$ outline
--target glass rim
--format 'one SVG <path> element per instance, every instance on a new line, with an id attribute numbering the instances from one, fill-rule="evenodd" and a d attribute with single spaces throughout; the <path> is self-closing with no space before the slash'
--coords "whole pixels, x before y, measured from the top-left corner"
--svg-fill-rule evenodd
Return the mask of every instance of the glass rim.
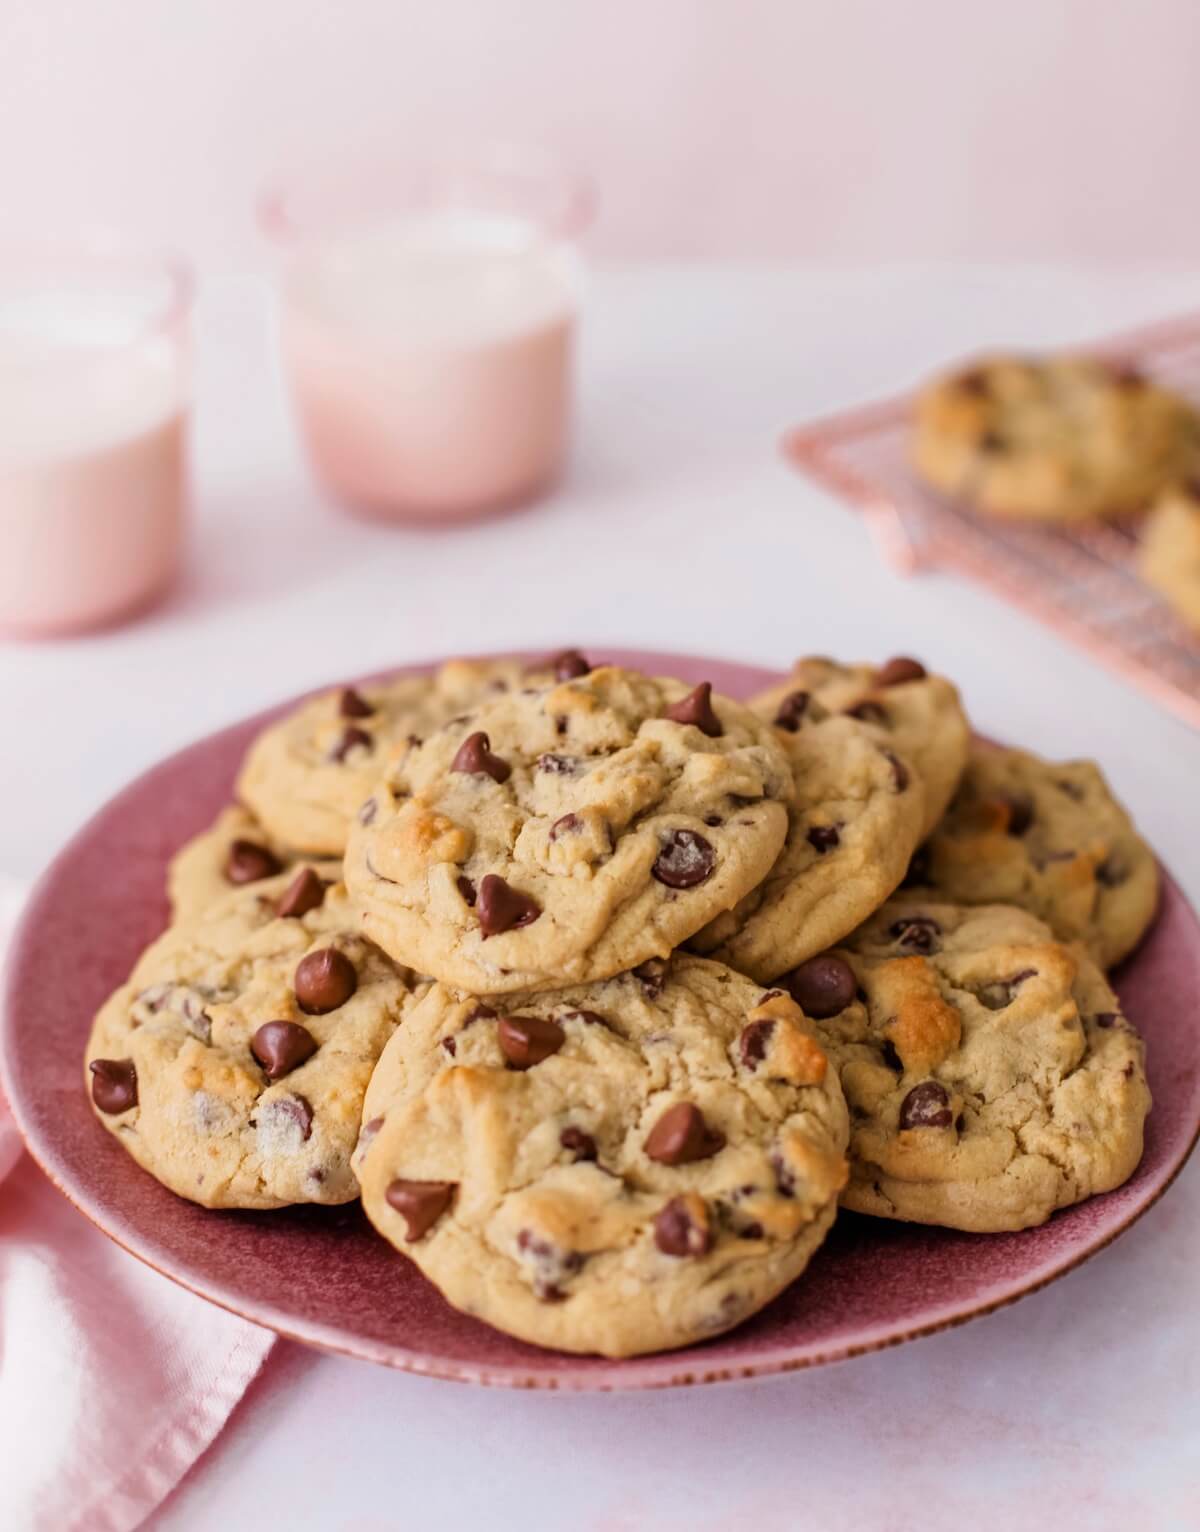
<path id="1" fill-rule="evenodd" d="M 530 214 L 530 220 L 556 239 L 577 240 L 594 218 L 596 201 L 593 182 L 588 174 L 546 150 L 505 141 L 457 144 L 441 152 L 418 155 L 389 152 L 372 152 L 319 159 L 306 165 L 279 168 L 264 180 L 254 206 L 260 230 L 276 245 L 289 246 L 322 233 L 344 232 L 334 217 L 324 227 L 321 220 L 305 220 L 296 216 L 294 203 L 308 189 L 342 186 L 348 173 L 386 188 L 389 178 L 402 181 L 416 171 L 431 177 L 456 171 L 477 171 L 535 185 L 559 187 L 558 203 L 548 213 Z M 386 194 L 380 198 L 380 209 L 386 208 Z"/>
<path id="2" fill-rule="evenodd" d="M 37 236 L 0 236 L 0 296 L 12 274 L 18 272 L 51 278 L 57 269 L 69 275 L 73 268 L 80 275 L 108 270 L 129 276 L 161 281 L 164 286 L 162 300 L 153 304 L 148 315 L 131 324 L 128 336 L 96 349 L 118 350 L 170 331 L 180 325 L 191 311 L 197 285 L 192 264 L 177 250 L 100 226 L 72 234 Z"/>

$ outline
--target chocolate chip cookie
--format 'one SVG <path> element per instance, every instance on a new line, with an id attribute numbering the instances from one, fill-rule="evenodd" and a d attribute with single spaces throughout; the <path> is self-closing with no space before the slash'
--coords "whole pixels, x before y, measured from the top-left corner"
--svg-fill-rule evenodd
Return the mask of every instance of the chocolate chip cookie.
<path id="1" fill-rule="evenodd" d="M 880 735 L 879 729 L 844 714 L 823 714 L 794 729 L 780 729 L 778 738 L 788 753 L 795 783 L 785 844 L 766 878 L 730 911 L 720 915 L 691 940 L 691 948 L 717 958 L 763 982 L 842 939 L 886 899 L 901 882 L 924 829 L 924 786 L 918 774 Z"/>
<path id="2" fill-rule="evenodd" d="M 411 1011 L 379 1063 L 364 1109 L 363 1145 L 356 1156 L 366 1214 L 384 1237 L 417 1264 L 454 1306 L 535 1345 L 618 1357 L 681 1346 L 724 1332 L 755 1312 L 800 1274 L 832 1223 L 845 1172 L 846 1112 L 834 1073 L 801 1010 L 780 991 L 768 991 L 718 964 L 680 954 L 634 974 L 521 999 L 508 1009 L 436 984 Z"/>
<path id="3" fill-rule="evenodd" d="M 1131 367 L 1087 357 L 1060 356 L 1044 358 L 988 357 L 931 385 L 918 397 L 912 458 L 919 474 L 938 490 L 993 516 L 1068 521 L 1141 510 L 1181 469 L 1195 446 L 1196 420 L 1188 404 Z"/>
<path id="4" fill-rule="evenodd" d="M 782 736 L 799 734 L 831 715 L 845 715 L 871 727 L 920 776 L 924 791 L 923 835 L 928 834 L 944 813 L 966 765 L 970 729 L 957 690 L 948 679 L 929 673 L 918 660 L 898 655 L 881 665 L 843 664 L 820 656 L 798 659 L 786 680 L 751 699 L 749 707 L 773 723 Z"/>
<path id="5" fill-rule="evenodd" d="M 1115 798 L 1097 764 L 1089 761 L 1054 763 L 1027 752 L 975 745 L 961 786 L 944 819 L 914 861 L 908 882 L 954 902 L 972 904 L 999 902 L 1017 905 L 1039 917 L 1064 941 L 1082 941 L 1102 968 L 1112 966 L 1136 947 L 1155 915 L 1158 897 L 1158 870 L 1154 855 L 1136 831 L 1126 810 Z"/>
<path id="6" fill-rule="evenodd" d="M 886 905 L 843 947 L 811 960 L 781 981 L 811 1018 L 838 1071 L 851 1115 L 850 1179 L 842 1195 L 843 1206 L 874 1215 L 981 1232 L 1022 1229 L 1044 1222 L 1056 1210 L 1118 1186 L 1132 1174 L 1142 1155 L 1144 1121 L 1150 1105 L 1141 1043 L 1099 970 L 1083 952 L 1058 943 L 1041 921 L 1012 906 L 965 907 L 900 897 Z"/>
<path id="7" fill-rule="evenodd" d="M 561 683 L 509 691 L 456 718 L 409 749 L 365 804 L 349 836 L 344 872 L 367 934 L 400 962 L 478 994 L 549 988 L 603 978 L 669 952 L 721 911 L 730 908 L 767 874 L 785 839 L 792 777 L 785 753 L 768 724 L 710 689 L 610 667 Z"/>
<path id="8" fill-rule="evenodd" d="M 256 883 L 196 917 L 171 928 L 142 955 L 129 981 L 108 1000 L 95 1019 L 86 1054 L 88 1092 L 100 1121 L 153 1176 L 181 1196 L 213 1208 L 272 1208 L 294 1203 L 343 1203 L 356 1197 L 357 1185 L 350 1164 L 368 1080 L 414 991 L 413 978 L 362 937 L 342 885 L 327 886 L 309 867 Z"/>
<path id="9" fill-rule="evenodd" d="M 451 660 L 431 676 L 408 676 L 361 689 L 343 687 L 312 699 L 263 732 L 250 748 L 237 784 L 238 796 L 253 812 L 272 839 L 310 855 L 342 856 L 351 819 L 396 755 L 458 713 L 493 694 L 586 673 L 589 662 L 576 650 L 567 650 L 531 667 L 520 659 Z"/>
<path id="10" fill-rule="evenodd" d="M 1200 633 L 1200 481 L 1191 480 L 1167 487 L 1157 499 L 1144 525 L 1137 568 L 1142 579 L 1157 590 L 1190 628 Z"/>
<path id="11" fill-rule="evenodd" d="M 307 865 L 327 881 L 341 881 L 340 860 L 314 860 L 303 856 L 271 837 L 249 811 L 235 804 L 224 809 L 211 827 L 185 844 L 172 859 L 168 868 L 168 892 L 174 920 L 188 919 L 228 896 L 237 888 L 272 878 L 287 870 Z"/>

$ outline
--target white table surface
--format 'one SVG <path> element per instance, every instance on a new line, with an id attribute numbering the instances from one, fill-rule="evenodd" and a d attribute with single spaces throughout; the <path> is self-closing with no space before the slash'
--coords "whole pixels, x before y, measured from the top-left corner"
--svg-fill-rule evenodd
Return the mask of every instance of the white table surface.
<path id="1" fill-rule="evenodd" d="M 200 305 L 196 532 L 189 576 L 175 600 L 142 624 L 86 641 L 0 646 L 0 715 L 9 722 L 0 762 L 0 875 L 28 879 L 86 815 L 133 774 L 180 744 L 292 691 L 392 662 L 488 647 L 627 644 L 712 652 L 778 665 L 807 650 L 864 658 L 910 651 L 958 678 L 979 728 L 1054 753 L 1097 756 L 1194 899 L 1200 896 L 1199 737 L 1027 618 L 954 577 L 900 578 L 880 563 L 859 520 L 785 468 L 774 448 L 784 426 L 905 383 L 941 359 L 986 343 L 1077 339 L 1197 304 L 1200 280 L 1186 276 L 946 269 L 848 273 L 689 269 L 604 272 L 592 286 L 583 350 L 578 452 L 566 487 L 528 514 L 450 534 L 370 529 L 333 514 L 307 481 L 272 359 L 268 305 L 259 278 L 214 280 Z M 1159 1532 L 1200 1528 L 1200 1168 L 1194 1165 L 1130 1236 L 1048 1290 L 970 1326 L 896 1350 L 785 1379 L 627 1397 L 573 1397 L 480 1390 L 408 1377 L 282 1345 L 226 1432 L 152 1524 L 166 1532 L 256 1525 L 379 1532 L 388 1527 L 777 1532 L 797 1527 L 926 1532 L 1012 1526 L 1124 1529 L 1135 1519 Z"/>

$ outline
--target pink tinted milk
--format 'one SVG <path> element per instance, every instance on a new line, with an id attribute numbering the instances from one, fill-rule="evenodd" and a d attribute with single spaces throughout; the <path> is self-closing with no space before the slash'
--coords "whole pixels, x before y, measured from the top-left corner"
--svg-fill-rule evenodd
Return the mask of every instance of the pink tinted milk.
<path id="1" fill-rule="evenodd" d="M 52 323 L 13 320 L 0 302 L 0 631 L 36 637 L 81 630 L 116 620 L 151 603 L 177 573 L 184 524 L 185 424 L 176 343 L 164 335 L 127 346 L 105 344 L 104 326 L 74 321 L 69 312 L 55 312 Z"/>
<path id="2" fill-rule="evenodd" d="M 517 219 L 446 211 L 305 248 L 293 258 L 283 288 L 282 344 L 302 430 L 317 474 L 337 496 L 359 510 L 386 517 L 461 518 L 528 501 L 552 484 L 561 469 L 567 433 L 571 352 L 577 297 L 575 257 Z"/>

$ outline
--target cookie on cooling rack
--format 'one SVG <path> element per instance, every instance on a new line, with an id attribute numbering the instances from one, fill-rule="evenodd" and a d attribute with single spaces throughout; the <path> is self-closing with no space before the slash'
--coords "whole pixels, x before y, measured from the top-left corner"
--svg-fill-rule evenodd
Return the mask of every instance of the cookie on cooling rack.
<path id="1" fill-rule="evenodd" d="M 934 382 L 918 398 L 912 451 L 915 469 L 934 488 L 981 511 L 1001 517 L 1064 521 L 1117 515 L 1144 509 L 1163 485 L 1179 473 L 1196 441 L 1197 419 L 1187 403 L 1134 368 L 1094 358 L 1073 356 L 1036 358 L 995 355 Z"/>
<path id="2" fill-rule="evenodd" d="M 768 991 L 719 964 L 679 954 L 640 973 L 524 998 L 508 1007 L 437 985 L 412 1009 L 379 1063 L 364 1108 L 363 1146 L 356 1155 L 366 1214 L 385 1239 L 411 1259 L 455 1307 L 534 1344 L 617 1357 L 682 1346 L 717 1335 L 750 1316 L 799 1276 L 831 1226 L 845 1174 L 846 1110 L 836 1078 L 803 1013 L 782 991 Z"/>
<path id="3" fill-rule="evenodd" d="M 1200 481 L 1190 480 L 1169 486 L 1157 499 L 1143 527 L 1138 572 L 1147 583 L 1159 592 L 1189 627 L 1200 634 Z"/>
<path id="4" fill-rule="evenodd" d="M 1102 967 L 1111 967 L 1135 948 L 1154 918 L 1158 900 L 1158 869 L 1154 854 L 1140 836 L 1097 765 L 1090 761 L 1051 762 L 1025 751 L 976 744 L 952 806 L 915 859 L 906 883 L 935 891 L 938 897 L 963 904 L 1010 903 L 1044 920 L 1061 940 L 1082 942 Z"/>
<path id="5" fill-rule="evenodd" d="M 1054 941 L 1047 927 L 1023 910 L 997 905 L 970 908 L 903 897 L 888 903 L 840 949 L 809 961 L 783 981 L 818 1026 L 818 1035 L 838 1069 L 851 1117 L 850 1176 L 841 1203 L 858 1212 L 979 1232 L 1023 1229 L 1044 1222 L 1055 1210 L 1120 1186 L 1142 1158 L 1144 1121 L 1150 1106 L 1142 1044 L 1096 965 L 1080 951 Z"/>

